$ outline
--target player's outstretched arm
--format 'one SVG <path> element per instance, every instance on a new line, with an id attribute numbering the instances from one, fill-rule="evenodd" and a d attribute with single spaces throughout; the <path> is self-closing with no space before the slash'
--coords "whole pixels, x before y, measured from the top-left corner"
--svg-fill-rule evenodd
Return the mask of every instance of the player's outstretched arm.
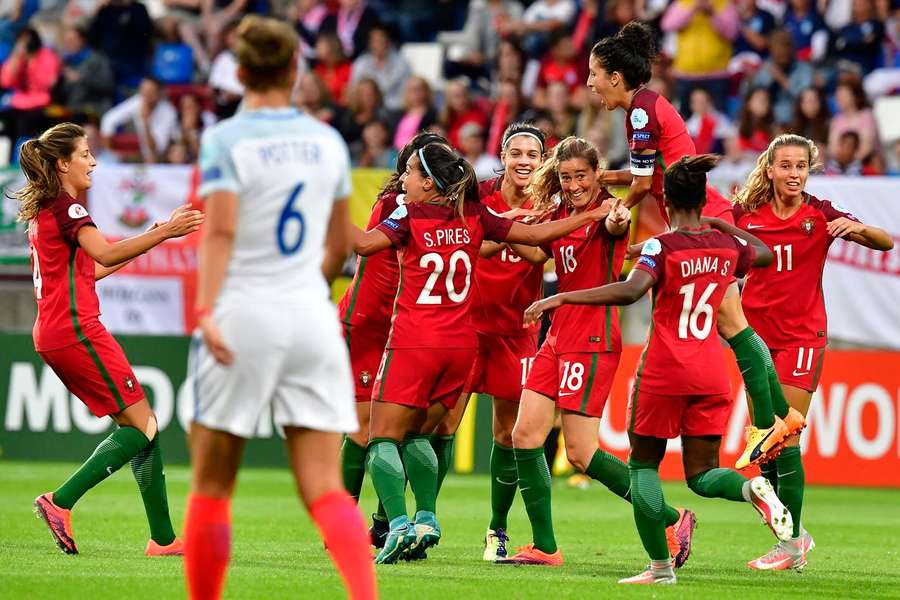
<path id="1" fill-rule="evenodd" d="M 390 238 L 384 233 L 376 229 L 365 231 L 351 224 L 353 247 L 354 252 L 362 256 L 369 256 L 392 246 Z"/>
<path id="2" fill-rule="evenodd" d="M 543 264 L 550 258 L 540 248 L 518 244 L 500 243 L 488 240 L 483 240 L 479 253 L 480 257 L 485 258 L 489 258 L 502 251 L 504 247 L 511 249 L 520 257 L 531 264 Z"/>
<path id="3" fill-rule="evenodd" d="M 110 267 L 105 267 L 98 263 L 95 263 L 95 281 L 100 280 L 114 273 L 129 264 L 133 259 L 128 260 Z M 165 224 L 165 221 L 153 223 L 146 231 L 151 231 Z"/>
<path id="4" fill-rule="evenodd" d="M 533 225 L 527 225 L 514 221 L 504 241 L 532 246 L 540 246 L 562 237 L 587 224 L 605 219 L 609 213 L 612 203 L 604 202 L 600 207 L 565 218 Z"/>
<path id="5" fill-rule="evenodd" d="M 525 312 L 523 325 L 527 326 L 540 320 L 543 313 L 554 309 L 564 304 L 595 305 L 629 305 L 641 298 L 655 284 L 652 276 L 643 270 L 633 269 L 626 281 L 614 283 L 594 288 L 560 293 L 533 303 Z"/>
<path id="6" fill-rule="evenodd" d="M 325 252 L 321 269 L 326 280 L 330 283 L 339 275 L 342 267 L 350 251 L 350 230 L 351 224 L 349 214 L 349 198 L 342 198 L 334 202 L 325 241 Z"/>
<path id="7" fill-rule="evenodd" d="M 889 251 L 894 247 L 893 240 L 887 232 L 880 228 L 865 224 L 843 217 L 830 221 L 827 225 L 827 232 L 834 237 L 841 237 L 869 248 L 881 251 Z"/>
<path id="8" fill-rule="evenodd" d="M 600 183 L 605 186 L 627 186 L 631 184 L 634 177 L 629 169 L 621 169 L 619 170 L 602 170 L 599 179 Z"/>
<path id="9" fill-rule="evenodd" d="M 748 232 L 738 228 L 721 219 L 710 217 L 701 217 L 701 223 L 708 225 L 725 233 L 736 237 L 751 245 L 756 253 L 752 267 L 765 267 L 771 264 L 774 258 L 772 251 L 758 238 Z"/>
<path id="10" fill-rule="evenodd" d="M 96 227 L 83 227 L 77 231 L 77 239 L 80 246 L 91 258 L 104 267 L 113 267 L 130 260 L 168 239 L 183 236 L 198 230 L 204 219 L 203 212 L 189 209 L 189 205 L 184 205 L 175 210 L 168 221 L 161 226 L 150 230 L 137 236 L 113 243 L 109 242 Z"/>

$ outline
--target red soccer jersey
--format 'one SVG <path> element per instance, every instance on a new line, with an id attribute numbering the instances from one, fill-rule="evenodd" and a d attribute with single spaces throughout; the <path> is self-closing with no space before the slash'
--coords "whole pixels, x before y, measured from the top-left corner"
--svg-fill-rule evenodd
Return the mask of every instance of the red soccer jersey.
<path id="1" fill-rule="evenodd" d="M 730 389 L 723 351 L 717 333 L 716 323 L 719 306 L 733 277 L 741 277 L 749 270 L 755 257 L 753 248 L 734 237 L 712 229 L 672 231 L 646 241 L 635 268 L 645 271 L 654 278 L 652 324 L 648 340 L 636 373 L 635 386 L 637 390 L 663 395 L 708 395 L 729 393 Z"/>
<path id="2" fill-rule="evenodd" d="M 95 289 L 95 261 L 78 246 L 77 233 L 81 227 L 94 224 L 85 208 L 76 200 L 63 191 L 57 199 L 43 201 L 37 216 L 29 222 L 28 235 L 30 244 L 33 275 L 38 313 L 32 333 L 36 350 L 45 351 L 57 349 L 77 343 L 96 330 L 101 329 L 99 302 Z"/>
<path id="3" fill-rule="evenodd" d="M 367 257 L 358 257 L 355 275 L 350 285 L 342 297 L 338 307 L 342 321 L 345 325 L 389 329 L 393 304 L 399 280 L 399 270 L 396 249 L 390 248 Z M 403 198 L 394 193 L 388 193 L 379 197 L 371 212 L 367 230 L 375 227 L 393 213 Z"/>
<path id="4" fill-rule="evenodd" d="M 827 223 L 840 217 L 857 220 L 852 214 L 828 201 L 807 194 L 804 201 L 795 214 L 784 220 L 775 215 L 770 204 L 765 204 L 749 214 L 736 205 L 733 212 L 737 226 L 760 238 L 773 252 L 775 259 L 768 267 L 753 270 L 748 276 L 742 294 L 742 302 L 745 314 L 750 324 L 770 348 L 825 347 L 827 340 L 827 320 L 822 287 L 822 276 L 828 250 L 834 238 L 825 230 Z"/>
<path id="5" fill-rule="evenodd" d="M 626 134 L 632 155 L 631 173 L 637 176 L 652 176 L 650 193 L 656 200 L 664 220 L 669 221 L 663 203 L 664 195 L 663 181 L 665 169 L 683 157 L 697 154 L 694 143 L 682 118 L 668 100 L 647 88 L 640 88 L 633 96 L 631 106 L 626 114 Z M 707 186 L 707 202 L 703 210 L 703 215 L 717 217 L 730 209 L 730 203 L 711 186 Z M 655 155 L 649 155 L 641 158 L 636 155 L 645 150 L 656 150 Z"/>
<path id="6" fill-rule="evenodd" d="M 480 258 L 474 276 L 471 318 L 473 326 L 479 332 L 508 336 L 534 335 L 538 326 L 523 328 L 523 316 L 525 309 L 541 297 L 543 281 L 543 269 L 541 265 L 534 265 L 522 259 L 510 249 L 506 248 L 490 258 Z M 482 188 L 481 202 L 496 213 L 503 213 L 511 209 L 503 199 L 500 189 L 502 178 L 498 178 Z M 528 209 L 532 206 L 529 199 L 523 206 Z"/>
<path id="7" fill-rule="evenodd" d="M 395 303 L 391 332 L 386 348 L 464 348 L 477 346 L 476 334 L 470 323 L 470 313 L 473 270 L 477 263 L 481 242 L 485 239 L 503 242 L 514 222 L 494 214 L 480 202 L 465 202 L 463 221 L 451 206 L 428 203 L 402 204 L 384 221 L 376 227 L 388 236 L 398 251 L 401 275 Z"/>
<path id="8" fill-rule="evenodd" d="M 610 235 L 604 221 L 587 225 L 551 243 L 544 250 L 554 259 L 559 291 L 563 292 L 597 287 L 617 281 L 623 264 L 627 241 L 627 235 L 615 238 Z M 621 352 L 621 336 L 617 308 L 610 306 L 564 305 L 554 310 L 547 338 L 558 354 L 576 352 Z M 572 214 L 572 210 L 565 201 L 552 216 L 554 220 L 566 218 Z M 600 200 L 611 196 L 604 194 Z"/>

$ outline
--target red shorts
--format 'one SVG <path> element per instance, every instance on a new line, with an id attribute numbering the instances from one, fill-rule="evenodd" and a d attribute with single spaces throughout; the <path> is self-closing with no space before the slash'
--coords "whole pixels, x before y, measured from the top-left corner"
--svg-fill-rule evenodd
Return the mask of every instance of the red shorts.
<path id="1" fill-rule="evenodd" d="M 478 348 L 469 378 L 467 391 L 486 394 L 504 400 L 518 402 L 537 349 L 536 335 L 509 337 L 500 335 L 477 332 Z"/>
<path id="2" fill-rule="evenodd" d="M 637 389 L 628 403 L 628 415 L 629 431 L 639 435 L 660 438 L 675 438 L 679 436 L 721 436 L 725 433 L 731 410 L 731 399 L 729 394 L 707 395 L 660 395 Z"/>
<path id="3" fill-rule="evenodd" d="M 343 324 L 342 331 L 348 347 L 354 381 L 356 402 L 370 402 L 374 381 L 386 345 L 390 330 L 389 325 L 385 328 L 351 326 Z"/>
<path id="4" fill-rule="evenodd" d="M 593 417 L 601 417 L 605 405 L 611 389 L 621 353 L 613 352 L 592 353 L 588 352 L 581 352 L 557 354 L 552 345 L 545 342 L 536 355 L 524 387 L 555 400 L 558 408 L 579 413 Z"/>
<path id="5" fill-rule="evenodd" d="M 385 349 L 372 392 L 372 400 L 425 409 L 434 404 L 441 403 L 449 410 L 455 406 L 465 386 L 476 352 L 475 348 L 400 348 L 396 349 Z"/>
<path id="6" fill-rule="evenodd" d="M 781 384 L 796 387 L 811 392 L 815 391 L 821 374 L 826 348 L 800 347 L 776 349 L 770 349 L 776 371 Z"/>
<path id="7" fill-rule="evenodd" d="M 40 356 L 57 375 L 69 391 L 82 401 L 96 418 L 118 413 L 144 398 L 144 394 L 121 347 L 107 330 L 101 329 L 90 335 L 82 342 L 58 349 L 40 352 Z"/>

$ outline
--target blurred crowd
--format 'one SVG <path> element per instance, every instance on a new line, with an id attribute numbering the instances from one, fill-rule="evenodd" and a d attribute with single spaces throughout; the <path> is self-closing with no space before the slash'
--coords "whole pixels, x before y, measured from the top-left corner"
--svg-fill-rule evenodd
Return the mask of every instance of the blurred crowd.
<path id="1" fill-rule="evenodd" d="M 231 46 L 239 19 L 252 12 L 289 20 L 301 38 L 301 59 L 294 97 L 297 107 L 334 126 L 350 145 L 354 166 L 392 168 L 397 152 L 419 129 L 441 132 L 470 160 L 481 178 L 491 177 L 499 167 L 500 138 L 506 125 L 517 120 L 535 121 L 552 142 L 574 134 L 595 142 L 612 168 L 627 163 L 623 114 L 607 112 L 586 89 L 588 55 L 593 44 L 635 18 L 649 23 L 659 32 L 660 52 L 649 87 L 671 99 L 684 117 L 699 152 L 718 152 L 734 163 L 752 161 L 774 136 L 790 130 L 817 141 L 825 173 L 856 175 L 900 174 L 900 96 L 891 97 L 900 90 L 900 0 L 333 0 L 0 0 L 0 140 L 0 160 L 16 157 L 16 144 L 55 122 L 71 119 L 86 125 L 100 160 L 187 164 L 196 161 L 202 129 L 238 110 L 243 92 Z"/>

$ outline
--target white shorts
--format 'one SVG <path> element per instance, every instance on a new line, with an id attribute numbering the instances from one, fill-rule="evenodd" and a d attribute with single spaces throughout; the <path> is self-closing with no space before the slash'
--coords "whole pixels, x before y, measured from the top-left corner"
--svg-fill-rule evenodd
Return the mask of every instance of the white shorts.
<path id="1" fill-rule="evenodd" d="M 189 376 L 193 378 L 194 406 L 193 421 L 211 429 L 228 432 L 244 438 L 252 438 L 262 415 L 268 416 L 270 407 L 275 426 L 291 426 L 342 433 L 357 431 L 358 427 L 349 357 L 340 332 L 336 308 L 328 302 L 309 306 L 276 306 L 244 301 L 217 307 L 213 317 L 221 332 L 225 343 L 234 355 L 234 362 L 228 366 L 218 363 L 206 348 L 199 330 L 194 334 L 188 368 Z"/>

